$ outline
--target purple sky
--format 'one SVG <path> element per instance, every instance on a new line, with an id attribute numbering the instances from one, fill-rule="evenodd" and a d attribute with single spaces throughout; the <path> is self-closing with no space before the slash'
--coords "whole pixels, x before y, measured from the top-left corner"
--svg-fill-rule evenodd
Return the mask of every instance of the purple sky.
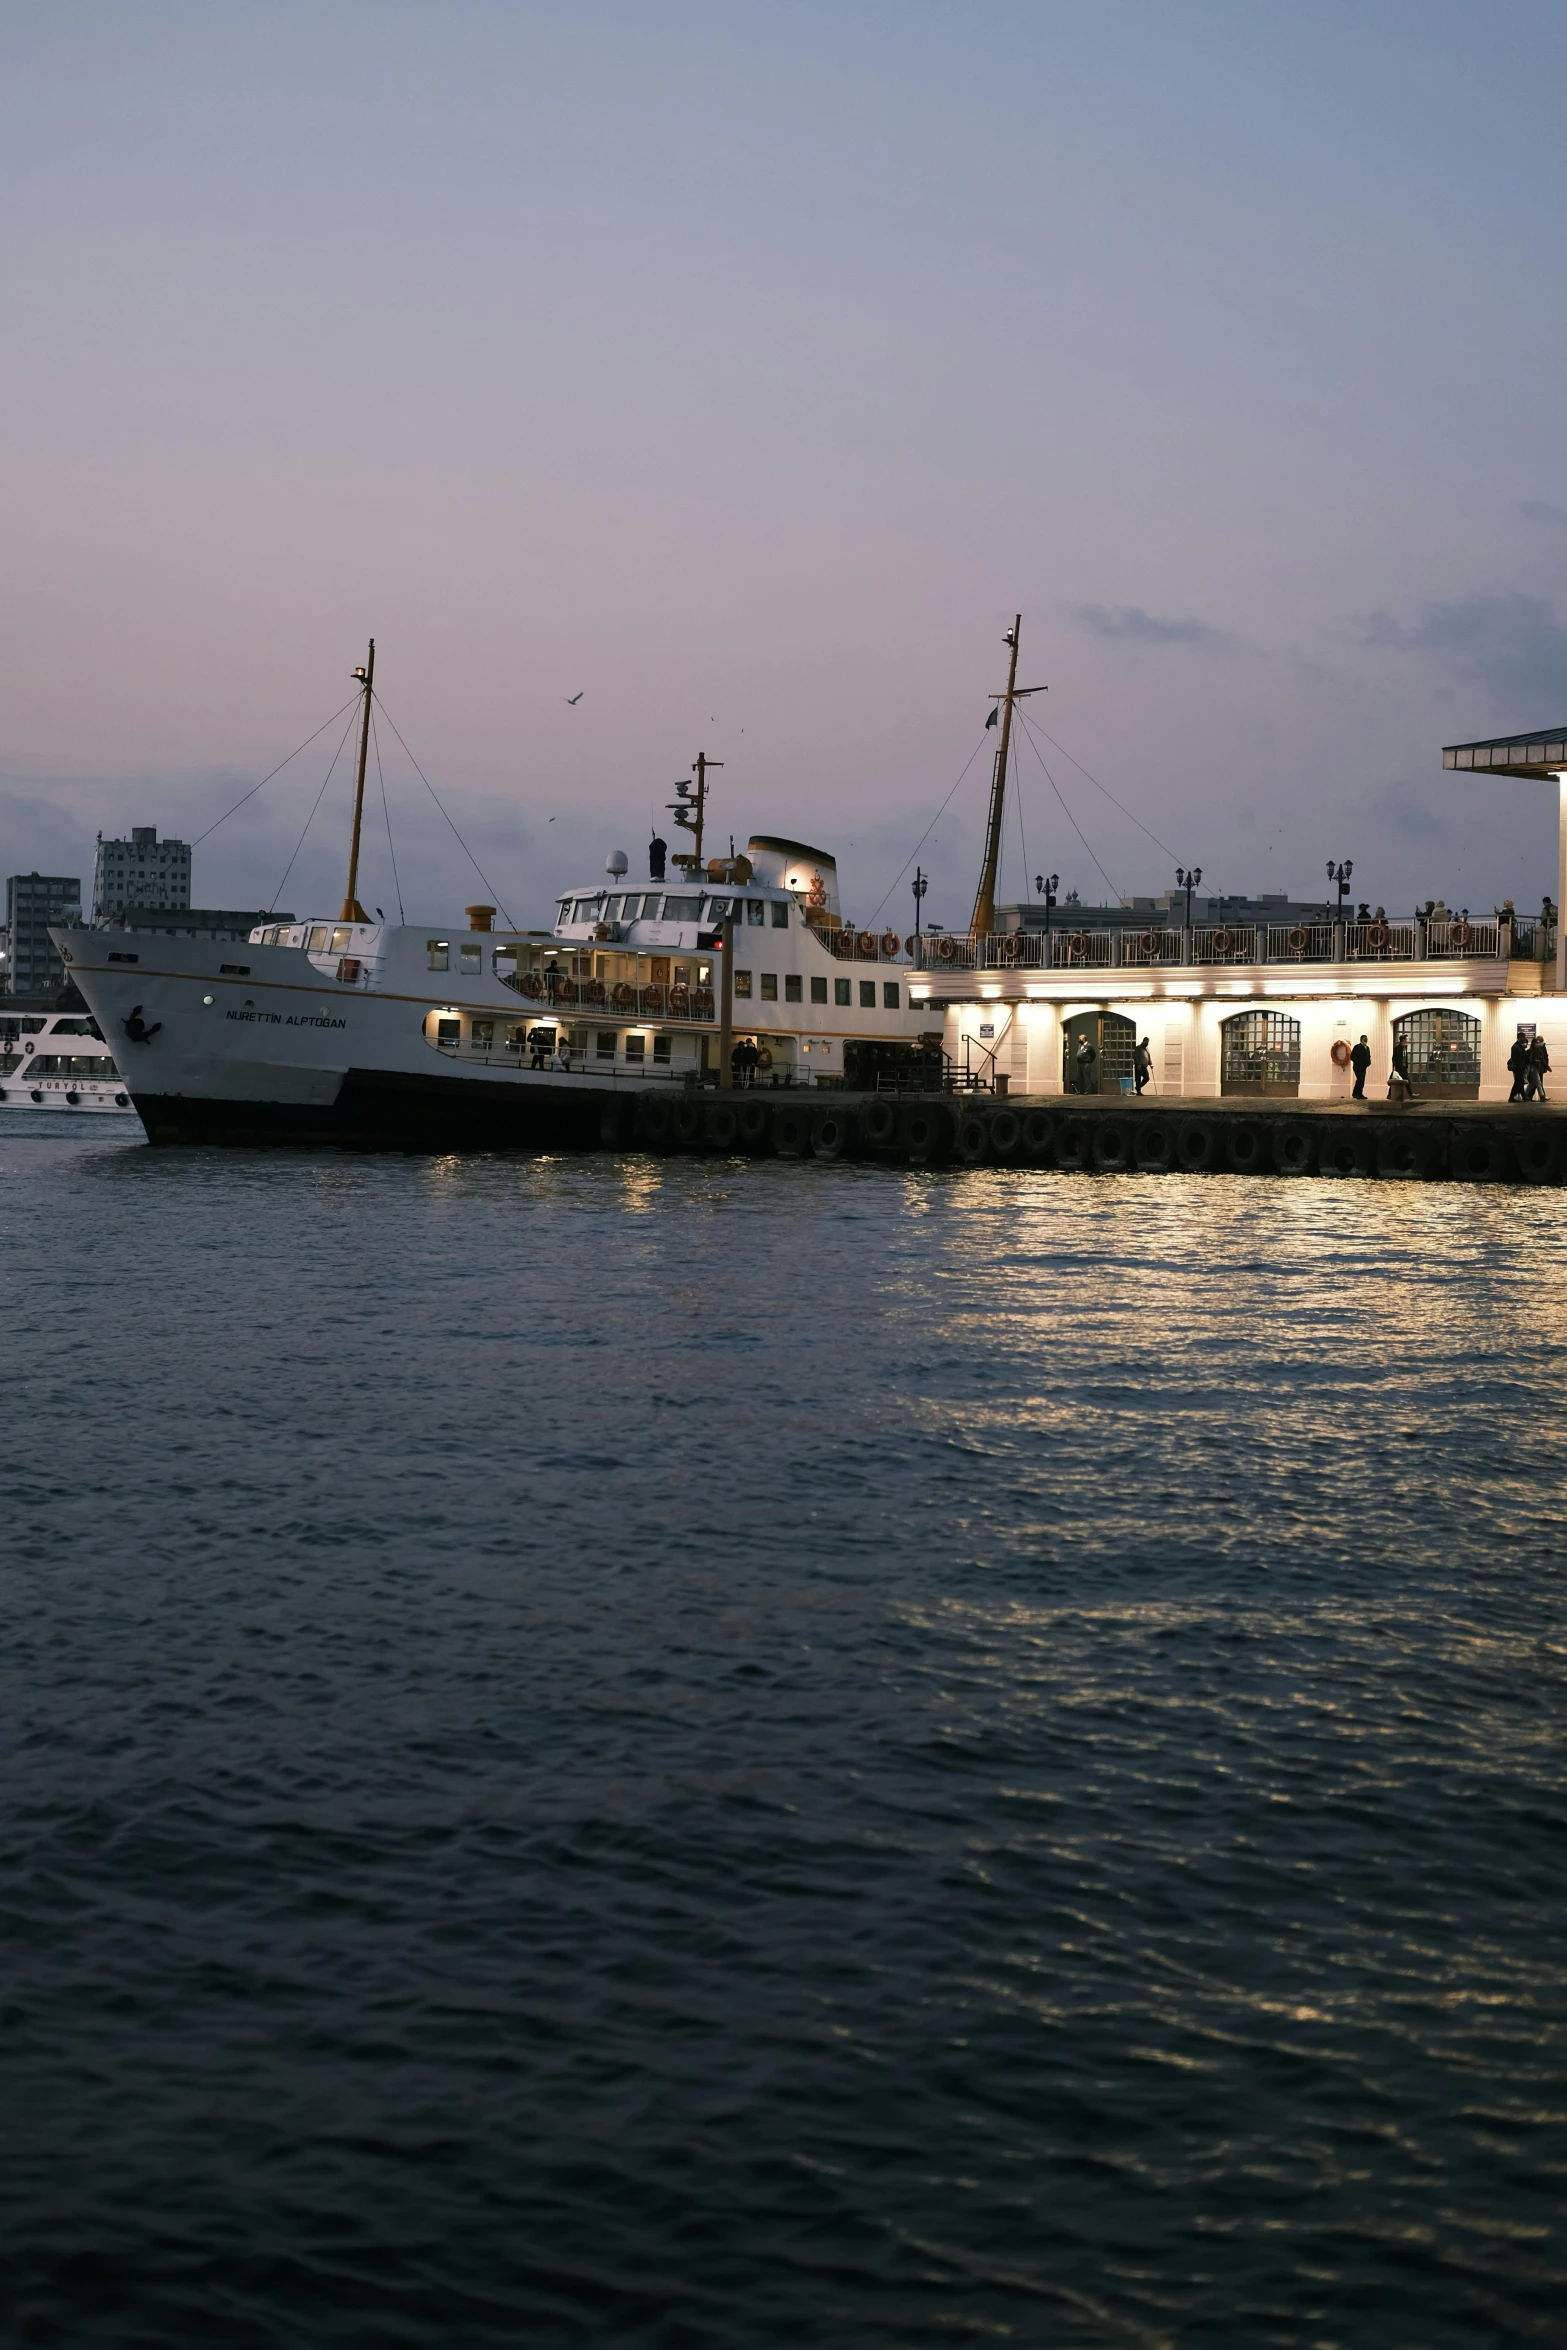
<path id="1" fill-rule="evenodd" d="M 7 211 L 0 867 L 90 872 L 92 832 L 146 822 L 193 837 L 342 699 L 373 630 L 387 705 L 515 918 L 542 920 L 555 888 L 646 842 L 649 811 L 702 747 L 722 758 L 717 831 L 782 830 L 839 850 L 848 911 L 867 919 L 976 744 L 1016 608 L 1042 725 L 1168 845 L 1159 847 L 1044 745 L 1086 850 L 1031 750 L 1019 766 L 1026 860 L 1097 896 L 1165 888 L 1180 856 L 1226 889 L 1322 890 L 1328 855 L 1354 857 L 1357 896 L 1534 901 L 1554 880 L 1554 815 L 1537 786 L 1443 779 L 1442 742 L 1567 719 L 1564 202 L 1558 126 L 1567 26 L 1560 6 L 1339 5 L 643 6 L 48 6 L 15 0 L 0 20 L 0 165 Z M 327 767 L 316 749 L 197 851 L 203 902 L 268 903 Z M 445 919 L 482 889 L 399 752 L 386 771 L 409 916 Z M 983 752 L 926 847 L 932 917 L 962 923 L 972 900 L 989 763 Z M 341 897 L 349 775 L 339 768 L 282 899 L 312 911 Z M 366 897 L 393 910 L 384 828 L 370 836 Z M 1025 871 L 1014 819 L 1002 894 Z"/>

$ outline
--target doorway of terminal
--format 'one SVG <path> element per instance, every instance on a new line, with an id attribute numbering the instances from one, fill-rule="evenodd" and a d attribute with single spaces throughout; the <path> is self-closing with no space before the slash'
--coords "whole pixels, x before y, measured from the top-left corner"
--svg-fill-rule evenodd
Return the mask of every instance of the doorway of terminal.
<path id="1" fill-rule="evenodd" d="M 1068 1093 L 1119 1094 L 1122 1078 L 1132 1079 L 1136 1030 L 1133 1021 L 1111 1012 L 1098 1010 L 1077 1014 L 1063 1024 L 1063 1085 Z M 1091 1057 L 1082 1050 L 1085 1044 L 1091 1049 Z"/>

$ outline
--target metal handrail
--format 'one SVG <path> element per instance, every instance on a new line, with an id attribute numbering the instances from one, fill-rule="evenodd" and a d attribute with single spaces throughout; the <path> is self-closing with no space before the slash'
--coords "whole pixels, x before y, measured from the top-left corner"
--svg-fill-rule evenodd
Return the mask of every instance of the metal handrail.
<path id="1" fill-rule="evenodd" d="M 1181 969 L 1365 962 L 1383 963 L 1434 960 L 1496 962 L 1509 952 L 1505 926 L 1494 920 L 1412 918 L 1359 922 L 1305 921 L 1268 925 L 1210 922 L 1187 931 L 1156 926 L 1089 929 L 1066 927 L 1043 932 L 990 933 L 974 939 L 943 933 L 923 936 L 913 960 L 917 969 L 936 974 L 966 970 L 1092 972 L 1113 969 Z M 1518 933 L 1539 930 L 1541 925 L 1514 925 L 1512 953 L 1519 954 Z"/>

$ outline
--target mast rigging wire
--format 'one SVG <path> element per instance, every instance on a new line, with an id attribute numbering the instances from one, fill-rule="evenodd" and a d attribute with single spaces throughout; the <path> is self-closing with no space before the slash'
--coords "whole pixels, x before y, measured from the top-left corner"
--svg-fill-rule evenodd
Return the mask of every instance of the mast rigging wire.
<path id="1" fill-rule="evenodd" d="M 982 729 L 974 749 L 959 776 L 900 868 L 871 915 L 869 927 L 873 928 L 894 889 L 917 857 L 922 846 L 961 785 L 984 743 L 986 729 Z"/>
<path id="2" fill-rule="evenodd" d="M 371 718 L 371 735 L 374 748 L 394 882 L 398 905 L 400 923 L 406 926 L 406 917 L 402 899 L 386 790 L 375 721 L 374 707 L 372 701 Z"/>
<path id="3" fill-rule="evenodd" d="M 451 816 L 412 753 L 388 710 L 388 723 L 402 748 L 486 889 L 505 919 L 508 930 L 516 927 L 508 911 L 502 903 L 498 891 L 490 884 Z M 378 694 L 377 697 L 383 709 L 387 706 Z"/>
<path id="4" fill-rule="evenodd" d="M 353 714 L 348 722 L 290 858 L 271 901 L 271 910 L 275 912 L 288 878 L 296 861 L 339 759 L 353 729 Z"/>
<path id="5" fill-rule="evenodd" d="M 1096 855 L 1061 792 L 1025 722 L 1024 731 L 1059 803 L 1091 860 L 1099 871 L 1113 897 L 1119 899 L 1123 894 L 1112 880 Z"/>
<path id="6" fill-rule="evenodd" d="M 192 847 L 199 845 L 262 789 L 271 780 L 325 732 L 338 716 L 357 705 L 358 698 L 356 694 L 265 776 L 191 843 Z"/>

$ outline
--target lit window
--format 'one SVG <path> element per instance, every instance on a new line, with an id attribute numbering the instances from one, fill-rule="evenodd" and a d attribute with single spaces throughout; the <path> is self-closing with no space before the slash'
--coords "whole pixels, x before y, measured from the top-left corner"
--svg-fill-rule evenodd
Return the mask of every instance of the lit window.
<path id="1" fill-rule="evenodd" d="M 851 1003 L 851 983 L 848 979 L 839 977 L 834 980 L 834 1001 L 836 1006 L 847 1009 Z"/>
<path id="2" fill-rule="evenodd" d="M 883 1008 L 895 1010 L 900 1009 L 900 985 L 895 982 L 883 982 Z"/>
<path id="3" fill-rule="evenodd" d="M 456 1050 L 460 1040 L 460 1022 L 457 1018 L 438 1017 L 436 1023 L 436 1042 L 442 1049 Z"/>
<path id="4" fill-rule="evenodd" d="M 477 944 L 462 943 L 459 950 L 461 970 L 465 973 L 476 973 L 481 969 L 482 957 L 482 948 Z"/>
<path id="5" fill-rule="evenodd" d="M 762 926 L 765 919 L 765 901 L 755 899 L 746 901 L 746 920 L 749 926 Z"/>
<path id="6" fill-rule="evenodd" d="M 827 982 L 825 976 L 811 976 L 811 1000 L 813 1004 L 827 1004 Z"/>
<path id="7" fill-rule="evenodd" d="M 760 993 L 763 1000 L 776 1001 L 778 996 L 777 975 L 772 973 L 762 973 L 760 983 Z"/>
<path id="8" fill-rule="evenodd" d="M 875 982 L 862 980 L 859 984 L 859 1008 L 874 1008 L 876 1000 Z"/>
<path id="9" fill-rule="evenodd" d="M 448 969 L 449 961 L 449 942 L 430 939 L 427 943 L 427 967 L 433 971 L 444 971 Z"/>
<path id="10" fill-rule="evenodd" d="M 352 928 L 346 925 L 335 928 L 332 935 L 332 952 L 341 953 L 352 947 Z M 446 968 L 444 963 L 439 968 Z"/>
<path id="11" fill-rule="evenodd" d="M 477 1019 L 472 1022 L 471 1041 L 476 1048 L 489 1049 L 493 1043 L 494 1021 Z"/>
<path id="12" fill-rule="evenodd" d="M 785 976 L 785 997 L 787 1001 L 799 1003 L 802 999 L 802 981 L 800 975 L 790 974 Z"/>
<path id="13" fill-rule="evenodd" d="M 625 1056 L 628 1064 L 639 1066 L 644 1063 L 646 1038 L 639 1034 L 628 1034 L 625 1044 Z"/>
<path id="14" fill-rule="evenodd" d="M 734 976 L 734 993 L 737 998 L 750 998 L 752 994 L 752 974 L 750 970 L 736 969 Z"/>

